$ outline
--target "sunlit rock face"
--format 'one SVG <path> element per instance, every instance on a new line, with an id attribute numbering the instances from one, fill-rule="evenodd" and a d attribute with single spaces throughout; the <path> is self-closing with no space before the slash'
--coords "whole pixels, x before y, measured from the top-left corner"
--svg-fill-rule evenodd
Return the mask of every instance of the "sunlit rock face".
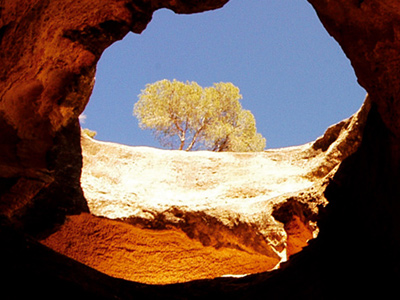
<path id="1" fill-rule="evenodd" d="M 97 219 L 70 217 L 64 226 L 41 242 L 55 250 L 112 276 L 146 283 L 159 284 L 184 282 L 195 279 L 213 278 L 226 275 L 239 275 L 264 272 L 274 269 L 289 256 L 301 250 L 317 233 L 318 229 L 315 224 L 320 207 L 327 205 L 323 192 L 329 176 L 315 176 L 314 170 L 325 162 L 325 153 L 314 149 L 312 143 L 302 146 L 257 153 L 218 153 L 206 151 L 192 152 L 163 150 L 145 147 L 131 147 L 112 143 L 100 142 L 83 135 L 82 140 L 83 157 L 82 186 L 90 211 Z M 105 222 L 104 217 L 118 221 L 111 224 Z"/>
<path id="2" fill-rule="evenodd" d="M 95 66 L 104 49 L 130 31 L 141 32 L 150 20 L 153 10 L 165 6 L 183 14 L 221 7 L 226 1 L 115 1 L 46 1 L 2 0 L 0 4 L 0 166 L 1 257 L 6 258 L 2 267 L 7 276 L 2 293 L 13 292 L 13 298 L 20 298 L 25 291 L 43 298 L 55 298 L 47 286 L 58 288 L 66 298 L 98 296 L 108 299 L 120 298 L 173 299 L 203 299 L 211 294 L 234 299 L 280 298 L 337 299 L 345 295 L 356 298 L 376 294 L 381 298 L 392 295 L 397 287 L 391 283 L 399 278 L 400 223 L 400 124 L 400 82 L 399 61 L 400 3 L 396 0 L 310 0 L 327 31 L 337 40 L 350 60 L 360 83 L 369 92 L 371 104 L 361 142 L 340 165 L 326 189 L 325 195 L 329 203 L 318 225 L 320 232 L 317 239 L 278 270 L 241 279 L 224 279 L 161 287 L 139 285 L 113 279 L 49 250 L 22 232 L 38 233 L 58 222 L 62 222 L 66 214 L 89 211 L 79 184 L 81 158 L 77 117 L 85 107 L 92 89 Z M 18 281 L 23 288 L 17 290 L 10 288 Z"/>
<path id="3" fill-rule="evenodd" d="M 166 1 L 41 1 L 6 0 L 0 2 L 0 42 L 1 46 L 0 65 L 0 131 L 1 150 L 0 161 L 1 197 L 0 212 L 10 218 L 19 221 L 21 226 L 27 228 L 33 232 L 42 230 L 49 224 L 62 221 L 65 214 L 88 210 L 79 185 L 81 164 L 78 117 L 87 103 L 93 87 L 96 64 L 103 50 L 117 40 L 121 39 L 130 31 L 140 33 L 151 19 L 153 11 L 163 7 L 167 7 L 181 13 L 197 12 L 220 7 L 227 1 Z"/>
<path id="4" fill-rule="evenodd" d="M 134 147 L 93 140 L 83 133 L 82 142 L 83 165 L 81 183 L 90 211 L 92 215 L 69 216 L 64 224 L 41 243 L 67 256 L 112 276 L 143 283 L 160 284 L 174 283 L 225 276 L 240 276 L 268 271 L 276 268 L 289 257 L 301 251 L 318 233 L 316 222 L 320 212 L 327 204 L 324 194 L 325 188 L 341 161 L 350 155 L 358 148 L 370 106 L 368 97 L 362 108 L 351 118 L 332 126 L 315 142 L 300 146 L 277 149 L 254 153 L 218 153 L 206 151 L 191 152 L 164 150 L 147 147 Z"/>

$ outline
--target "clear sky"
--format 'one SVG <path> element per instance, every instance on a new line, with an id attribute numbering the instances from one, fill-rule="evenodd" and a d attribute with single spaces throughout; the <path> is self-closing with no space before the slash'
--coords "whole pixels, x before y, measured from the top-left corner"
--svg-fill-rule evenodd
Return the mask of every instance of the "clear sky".
<path id="1" fill-rule="evenodd" d="M 132 114 L 134 104 L 145 85 L 164 79 L 186 81 L 195 81 L 205 88 L 216 82 L 231 82 L 240 88 L 243 97 L 242 106 L 252 112 L 256 119 L 258 131 L 267 139 L 267 149 L 303 144 L 314 140 L 323 134 L 327 127 L 350 116 L 360 108 L 366 93 L 358 84 L 350 63 L 335 40 L 329 36 L 306 0 L 231 0 L 223 9 L 192 15 L 177 15 L 165 8 L 154 13 L 153 20 L 141 35 L 131 33 L 122 40 L 114 44 L 104 52 L 98 64 L 95 87 L 89 103 L 84 112 L 86 119 L 81 127 L 97 131 L 96 139 L 131 145 L 140 145 L 160 147 L 149 130 L 140 130 L 137 119 Z"/>

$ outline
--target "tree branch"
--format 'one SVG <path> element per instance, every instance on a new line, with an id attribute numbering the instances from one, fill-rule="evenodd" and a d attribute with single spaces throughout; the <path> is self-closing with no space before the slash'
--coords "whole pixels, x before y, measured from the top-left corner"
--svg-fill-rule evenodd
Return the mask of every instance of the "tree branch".
<path id="1" fill-rule="evenodd" d="M 198 129 L 194 135 L 192 140 L 188 147 L 187 147 L 186 151 L 190 151 L 194 145 L 197 140 L 198 137 L 201 132 L 204 128 L 206 124 L 205 125 L 205 120 L 206 119 L 202 118 L 201 125 L 199 129 Z"/>

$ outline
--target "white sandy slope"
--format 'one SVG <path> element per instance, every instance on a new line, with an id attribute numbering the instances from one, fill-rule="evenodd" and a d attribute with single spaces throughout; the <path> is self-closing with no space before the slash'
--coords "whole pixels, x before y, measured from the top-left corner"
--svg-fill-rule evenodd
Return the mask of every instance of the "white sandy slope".
<path id="1" fill-rule="evenodd" d="M 196 211 L 224 210 L 243 215 L 252 215 L 258 212 L 260 205 L 265 206 L 268 201 L 281 195 L 307 189 L 316 182 L 310 175 L 312 165 L 307 158 L 299 158 L 299 154 L 310 148 L 310 143 L 303 146 L 272 150 L 256 153 L 218 153 L 206 151 L 192 152 L 164 150 L 146 147 L 132 147 L 111 143 L 97 141 L 84 136 L 82 142 L 83 147 L 84 165 L 82 173 L 82 185 L 92 213 L 111 218 L 125 218 L 134 215 L 145 217 L 147 211 L 163 211 L 171 207 L 183 207 L 187 210 Z"/>

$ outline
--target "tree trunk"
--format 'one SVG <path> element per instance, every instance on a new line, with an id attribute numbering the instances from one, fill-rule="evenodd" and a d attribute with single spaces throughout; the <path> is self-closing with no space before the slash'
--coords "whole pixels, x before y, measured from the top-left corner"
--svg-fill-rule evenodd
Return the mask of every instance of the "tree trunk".
<path id="1" fill-rule="evenodd" d="M 200 127 L 196 132 L 193 137 L 192 141 L 191 142 L 187 148 L 186 151 L 190 151 L 194 145 L 197 140 L 197 139 L 199 135 L 206 125 L 205 126 L 205 122 L 204 117 L 201 122 L 201 126 Z"/>
<path id="2" fill-rule="evenodd" d="M 202 130 L 202 128 L 200 128 L 195 134 L 191 142 L 187 148 L 186 151 L 190 151 L 194 145 L 199 135 Z"/>
<path id="3" fill-rule="evenodd" d="M 184 132 L 182 137 L 180 137 L 181 144 L 180 142 L 180 145 L 179 150 L 183 150 L 183 149 L 185 142 L 185 134 Z"/>

